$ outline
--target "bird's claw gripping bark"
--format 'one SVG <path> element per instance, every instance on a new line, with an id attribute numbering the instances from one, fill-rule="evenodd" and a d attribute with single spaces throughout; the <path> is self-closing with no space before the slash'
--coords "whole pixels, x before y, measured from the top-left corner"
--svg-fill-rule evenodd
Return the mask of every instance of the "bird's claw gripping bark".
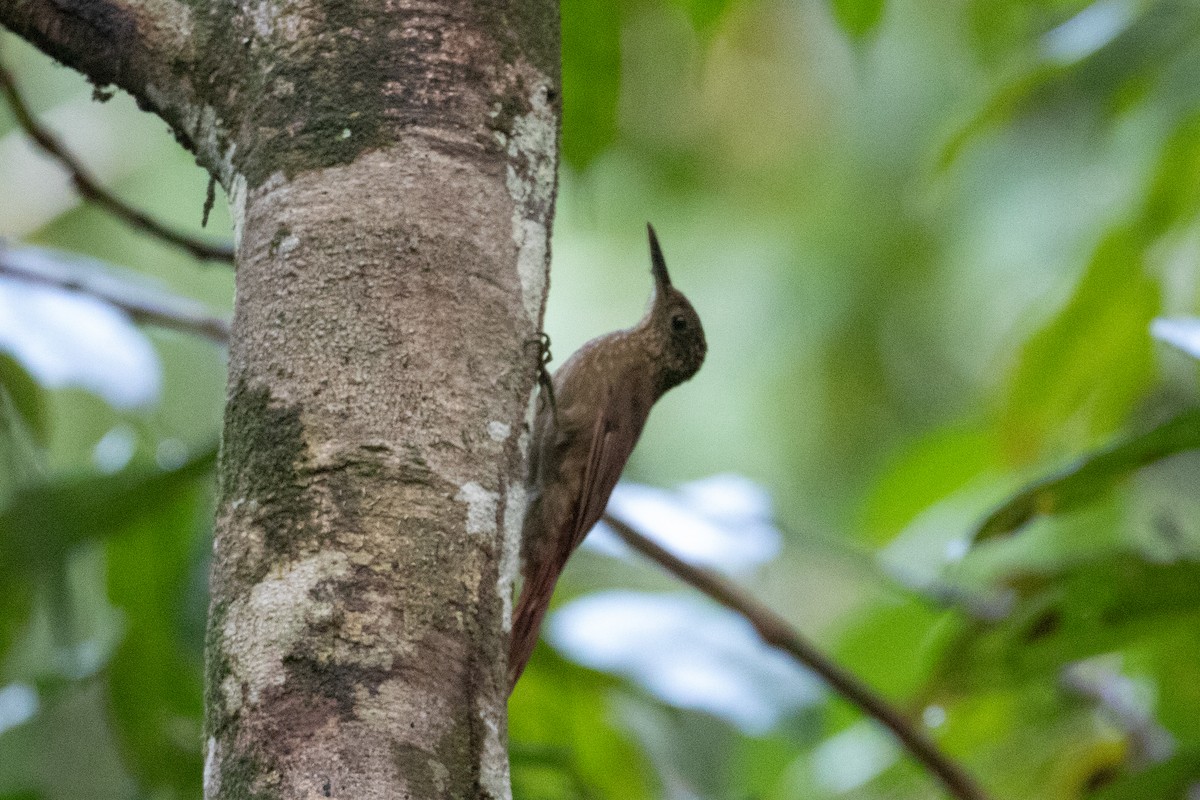
<path id="1" fill-rule="evenodd" d="M 543 331 L 533 338 L 528 340 L 526 344 L 535 344 L 539 346 L 538 382 L 542 392 L 543 401 L 549 404 L 554 421 L 557 427 L 557 408 L 551 376 L 546 366 L 552 359 L 550 336 Z"/>

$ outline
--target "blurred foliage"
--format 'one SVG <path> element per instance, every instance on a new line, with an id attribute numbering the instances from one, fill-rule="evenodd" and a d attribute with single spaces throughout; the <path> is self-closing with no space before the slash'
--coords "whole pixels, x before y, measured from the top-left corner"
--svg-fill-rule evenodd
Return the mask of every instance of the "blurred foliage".
<path id="1" fill-rule="evenodd" d="M 861 38 L 871 33 L 881 20 L 885 5 L 884 0 L 831 0 L 832 11 L 837 22 L 851 37 Z"/>
<path id="2" fill-rule="evenodd" d="M 1011 532 L 1026 524 L 1037 515 L 1069 512 L 1101 496 L 1117 482 L 1134 470 L 1182 451 L 1200 449 L 1200 411 L 1188 411 L 1165 423 L 1092 454 L 1061 472 L 1033 484 L 1009 499 L 986 518 L 977 531 L 975 540 L 980 541 Z"/>
<path id="3" fill-rule="evenodd" d="M 1196 361 L 1151 339 L 1155 316 L 1197 314 L 1200 244 L 1200 5 L 1172 0 L 566 0 L 563 4 L 563 163 L 548 327 L 560 359 L 589 337 L 632 322 L 649 289 L 641 231 L 654 220 L 675 278 L 703 315 L 711 348 L 705 370 L 660 403 L 628 470 L 633 478 L 660 485 L 719 472 L 740 471 L 771 489 L 787 539 L 784 555 L 754 576 L 750 587 L 930 731 L 999 800 L 1192 800 L 1200 789 L 1200 513 Z M 199 798 L 201 662 L 212 455 L 223 394 L 223 355 L 211 345 L 148 329 L 163 364 L 163 397 L 151 408 L 121 411 L 78 389 L 49 389 L 10 354 L 0 361 L 0 798 Z M 830 695 L 762 735 L 748 735 L 716 717 L 666 706 L 633 683 L 572 664 L 543 644 L 510 704 L 514 792 L 525 800 L 572 798 L 931 798 L 935 784 L 844 701 Z M 7 36 L 4 51 L 34 104 L 119 194 L 196 231 L 207 179 L 127 97 L 94 105 L 87 83 Z M 0 113 L 0 235 L 82 251 L 138 271 L 227 312 L 232 280 L 79 204 Z M 620 585 L 655 591 L 671 584 L 645 567 L 583 552 L 568 571 L 557 601 Z M 1099 689 L 1082 692 L 1070 677 L 1079 669 L 1098 675 Z M 209 230 L 227 231 L 229 215 L 219 205 Z"/>

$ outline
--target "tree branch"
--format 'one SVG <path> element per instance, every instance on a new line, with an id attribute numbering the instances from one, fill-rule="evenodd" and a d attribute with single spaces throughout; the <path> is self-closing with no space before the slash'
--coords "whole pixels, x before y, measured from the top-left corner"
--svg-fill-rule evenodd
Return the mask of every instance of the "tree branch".
<path id="1" fill-rule="evenodd" d="M 748 620 L 766 643 L 789 654 L 799 663 L 817 674 L 834 690 L 891 731 L 905 749 L 934 775 L 950 795 L 961 800 L 987 800 L 987 796 L 963 767 L 941 751 L 937 744 L 908 720 L 905 716 L 867 686 L 819 651 L 777 614 L 748 595 L 739 587 L 714 573 L 687 563 L 609 513 L 602 518 L 625 543 L 655 562 L 677 577 Z"/>
<path id="2" fill-rule="evenodd" d="M 166 121 L 182 145 L 196 154 L 198 160 L 227 185 L 233 173 L 223 157 L 228 144 L 213 124 L 214 115 L 206 112 L 207 103 L 197 95 L 198 87 L 192 82 L 207 72 L 196 69 L 196 58 L 216 41 L 196 24 L 204 18 L 186 3 L 173 0 L 0 0 L 0 24 L 63 64 L 84 74 L 97 88 L 112 84 L 132 94 L 141 109 L 156 113 Z"/>
<path id="3" fill-rule="evenodd" d="M 6 248 L 0 239 L 0 275 L 8 275 L 22 280 L 44 284 L 85 293 L 123 310 L 136 321 L 201 336 L 219 344 L 228 345 L 230 325 L 227 320 L 210 312 L 198 302 L 146 286 L 129 278 L 116 275 L 111 267 L 97 260 L 37 247 Z"/>
<path id="4" fill-rule="evenodd" d="M 162 34 L 171 25 L 170 16 L 178 16 L 179 10 L 173 2 L 156 3 L 153 8 L 130 0 L 0 0 L 0 23 L 65 64 L 84 73 L 100 85 L 114 83 L 133 91 L 130 81 L 151 62 L 159 60 L 158 49 L 142 31 L 149 30 Z"/>
<path id="5" fill-rule="evenodd" d="M 33 115 L 18 89 L 12 74 L 0 64 L 0 90 L 5 96 L 19 125 L 40 148 L 60 163 L 68 172 L 80 195 L 139 230 L 185 250 L 198 259 L 232 262 L 235 254 L 231 245 L 210 243 L 173 230 L 111 194 L 94 179 L 86 169 L 50 130 L 40 124 Z"/>

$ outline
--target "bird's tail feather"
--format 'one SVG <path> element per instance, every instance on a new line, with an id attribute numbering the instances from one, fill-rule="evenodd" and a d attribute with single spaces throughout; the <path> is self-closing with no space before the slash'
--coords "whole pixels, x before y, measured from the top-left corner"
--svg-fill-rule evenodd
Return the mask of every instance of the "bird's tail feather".
<path id="1" fill-rule="evenodd" d="M 508 667 L 510 693 L 521 675 L 536 645 L 544 618 L 547 612 L 554 589 L 570 552 L 564 554 L 554 553 L 535 564 L 526 577 L 513 617 Z"/>

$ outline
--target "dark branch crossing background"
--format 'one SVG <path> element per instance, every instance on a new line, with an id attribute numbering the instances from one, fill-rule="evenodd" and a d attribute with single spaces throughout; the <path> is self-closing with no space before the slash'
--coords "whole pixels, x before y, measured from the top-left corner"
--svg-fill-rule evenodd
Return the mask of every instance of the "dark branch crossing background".
<path id="1" fill-rule="evenodd" d="M 259 3 L 0 0 L 0 800 L 293 797 L 686 798 L 1192 800 L 1200 790 L 1200 509 L 1197 505 L 1197 217 L 1200 210 L 1200 11 L 1180 2 L 1104 0 L 815 0 L 808 2 Z M 541 333 L 552 336 L 555 368 L 586 340 L 637 322 L 650 282 L 643 230 L 656 223 L 672 275 L 703 318 L 710 350 L 701 373 L 656 404 L 608 512 L 563 573 L 528 668 L 509 700 L 505 663 Z M 553 220 L 553 290 L 545 304 Z"/>

